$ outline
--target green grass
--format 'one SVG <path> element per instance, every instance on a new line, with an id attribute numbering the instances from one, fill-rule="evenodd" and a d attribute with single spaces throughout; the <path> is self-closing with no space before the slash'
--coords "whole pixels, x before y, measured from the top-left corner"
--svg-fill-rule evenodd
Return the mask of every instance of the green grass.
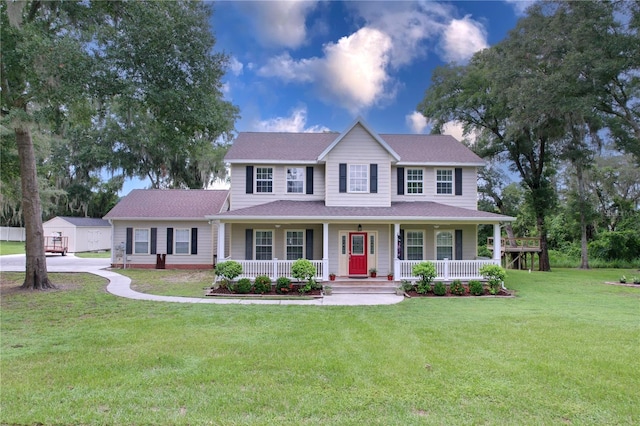
<path id="1" fill-rule="evenodd" d="M 128 276 L 132 279 L 132 283 L 131 288 L 140 292 L 168 296 L 200 297 L 204 297 L 204 288 L 212 285 L 215 275 L 213 269 L 209 270 L 199 270 L 195 271 L 187 270 L 160 270 L 127 269 L 123 270 L 117 270 L 118 273 Z"/>
<path id="2" fill-rule="evenodd" d="M 110 258 L 111 256 L 111 252 L 107 250 L 108 251 L 88 252 L 84 252 L 74 253 L 75 256 L 81 258 Z"/>
<path id="3" fill-rule="evenodd" d="M 10 289 L 22 282 L 21 274 L 2 273 L 1 369 L 2 373 L 0 424 L 128 424 L 321 425 L 572 424 L 640 424 L 640 371 L 638 361 L 640 342 L 640 289 L 602 284 L 635 274 L 633 270 L 555 271 L 551 273 L 508 272 L 507 286 L 518 291 L 515 299 L 459 298 L 416 298 L 391 306 L 351 307 L 322 307 L 262 305 L 213 305 L 158 303 L 117 298 L 104 291 L 106 283 L 95 276 L 50 274 L 67 289 L 42 293 L 24 293 Z"/>
<path id="4" fill-rule="evenodd" d="M 0 241 L 0 255 L 23 254 L 25 253 L 25 242 L 11 241 Z"/>

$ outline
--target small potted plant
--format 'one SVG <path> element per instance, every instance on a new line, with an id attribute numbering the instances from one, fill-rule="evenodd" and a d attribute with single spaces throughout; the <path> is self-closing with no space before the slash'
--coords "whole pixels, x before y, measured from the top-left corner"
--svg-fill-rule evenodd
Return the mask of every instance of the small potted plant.
<path id="1" fill-rule="evenodd" d="M 395 288 L 395 294 L 398 296 L 404 296 L 405 294 L 405 290 L 404 285 L 401 284 Z"/>
<path id="2" fill-rule="evenodd" d="M 334 273 L 330 273 L 329 276 L 330 281 L 335 281 L 336 277 L 336 274 Z"/>
<path id="3" fill-rule="evenodd" d="M 323 293 L 328 296 L 332 295 L 332 286 L 328 285 L 324 285 L 323 288 Z"/>
<path id="4" fill-rule="evenodd" d="M 392 281 L 393 279 L 393 273 L 391 272 L 390 271 L 387 275 L 387 277 L 388 281 Z"/>
<path id="5" fill-rule="evenodd" d="M 377 269 L 375 268 L 371 268 L 369 269 L 370 277 L 372 278 L 376 278 L 377 276 Z"/>

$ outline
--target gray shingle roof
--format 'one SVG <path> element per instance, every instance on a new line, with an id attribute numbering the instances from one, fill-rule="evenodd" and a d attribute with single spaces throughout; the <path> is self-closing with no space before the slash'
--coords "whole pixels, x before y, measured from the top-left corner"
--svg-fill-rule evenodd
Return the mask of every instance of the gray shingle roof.
<path id="1" fill-rule="evenodd" d="M 390 220 L 399 219 L 412 220 L 461 221 L 469 221 L 478 222 L 485 220 L 491 222 L 516 220 L 514 218 L 493 213 L 450 206 L 433 202 L 392 202 L 390 207 L 335 207 L 325 206 L 324 201 L 275 201 L 269 203 L 221 213 L 216 218 L 253 220 L 268 219 L 291 220 L 310 219 L 319 220 L 326 219 L 363 220 Z"/>
<path id="2" fill-rule="evenodd" d="M 76 217 L 60 216 L 58 217 L 70 223 L 75 226 L 80 227 L 111 227 L 110 223 L 106 220 L 99 218 Z"/>
<path id="3" fill-rule="evenodd" d="M 228 151 L 225 160 L 231 162 L 315 162 L 320 154 L 340 135 L 336 133 L 284 133 L 262 132 L 240 132 Z M 469 149 L 450 135 L 381 134 L 379 135 L 401 158 L 399 163 L 415 164 L 419 163 L 440 164 L 480 165 L 485 162 Z"/>
<path id="4" fill-rule="evenodd" d="M 110 211 L 105 215 L 104 219 L 203 219 L 207 215 L 219 213 L 224 205 L 228 195 L 228 190 L 146 190 L 138 189 L 132 191 L 125 197 Z"/>

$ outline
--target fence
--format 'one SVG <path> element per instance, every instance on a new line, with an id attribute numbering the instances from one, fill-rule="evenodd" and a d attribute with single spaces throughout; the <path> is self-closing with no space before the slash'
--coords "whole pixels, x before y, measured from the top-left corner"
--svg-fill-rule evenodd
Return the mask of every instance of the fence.
<path id="1" fill-rule="evenodd" d="M 0 227 L 0 240 L 9 241 L 19 241 L 24 242 L 26 239 L 26 233 L 24 227 Z"/>

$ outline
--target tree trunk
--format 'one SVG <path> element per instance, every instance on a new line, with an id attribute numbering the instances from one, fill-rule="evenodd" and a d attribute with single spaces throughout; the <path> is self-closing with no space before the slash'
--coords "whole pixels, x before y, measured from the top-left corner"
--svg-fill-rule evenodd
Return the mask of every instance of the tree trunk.
<path id="1" fill-rule="evenodd" d="M 578 187 L 578 193 L 580 209 L 581 246 L 581 262 L 580 269 L 589 269 L 587 243 L 587 227 L 585 211 L 586 207 L 585 192 L 585 188 L 582 165 L 579 162 L 576 166 L 577 181 Z"/>
<path id="2" fill-rule="evenodd" d="M 26 236 L 26 272 L 22 289 L 41 290 L 55 288 L 48 278 L 44 245 L 44 234 L 42 222 L 42 212 L 39 191 L 34 149 L 30 131 L 25 125 L 18 125 L 15 129 L 16 140 L 20 162 L 21 185 L 22 191 L 22 205 Z"/>
<path id="3" fill-rule="evenodd" d="M 537 220 L 537 226 L 539 234 L 540 240 L 540 248 L 541 250 L 539 256 L 539 271 L 551 271 L 547 243 L 547 233 L 546 228 L 544 224 L 544 218 L 539 216 L 536 220 Z"/>

